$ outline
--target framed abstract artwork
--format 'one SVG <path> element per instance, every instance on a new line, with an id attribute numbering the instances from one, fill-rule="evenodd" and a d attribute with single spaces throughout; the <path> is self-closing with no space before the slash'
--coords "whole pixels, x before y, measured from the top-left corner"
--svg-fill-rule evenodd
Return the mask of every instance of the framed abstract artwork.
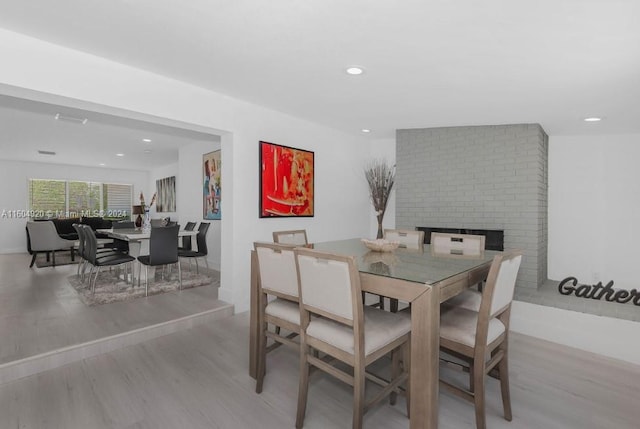
<path id="1" fill-rule="evenodd" d="M 176 212 L 176 176 L 172 176 L 157 180 L 156 181 L 156 189 L 157 193 L 156 212 Z"/>
<path id="2" fill-rule="evenodd" d="M 203 155 L 202 169 L 203 173 L 203 219 L 208 220 L 221 220 L 221 151 L 217 150 Z"/>
<path id="3" fill-rule="evenodd" d="M 282 217 L 314 217 L 314 152 L 260 141 L 259 146 L 260 168 L 260 188 L 259 218 Z"/>

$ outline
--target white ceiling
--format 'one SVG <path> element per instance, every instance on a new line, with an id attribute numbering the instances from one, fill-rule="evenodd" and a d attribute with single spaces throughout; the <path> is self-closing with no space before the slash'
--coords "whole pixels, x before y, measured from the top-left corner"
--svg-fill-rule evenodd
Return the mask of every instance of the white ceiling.
<path id="1" fill-rule="evenodd" d="M 179 146 L 203 141 L 212 142 L 219 141 L 219 137 L 188 130 L 103 114 L 0 95 L 0 147 L 0 159 L 30 161 L 121 169 L 148 170 L 178 162 L 178 150 Z M 64 118 L 86 119 L 86 125 L 72 120 L 64 120 Z M 55 156 L 39 154 L 39 150 L 55 152 Z M 60 114 L 63 120 L 56 120 L 55 114 Z M 152 142 L 145 142 L 141 139 L 150 139 Z M 125 155 L 119 158 L 118 153 Z"/>
<path id="2" fill-rule="evenodd" d="M 371 137 L 393 137 L 395 129 L 404 128 L 515 123 L 540 123 L 550 135 L 640 133 L 640 0 L 540 0 L 527 2 L 508 0 L 400 0 L 214 0 L 167 1 L 147 0 L 113 0 L 100 2 L 83 0 L 34 1 L 12 0 L 1 2 L 0 27 L 121 62 L 354 133 L 365 127 L 372 130 Z M 357 77 L 348 76 L 343 69 L 352 64 L 362 65 L 367 72 Z M 595 115 L 606 117 L 601 123 L 584 123 L 582 118 Z"/>

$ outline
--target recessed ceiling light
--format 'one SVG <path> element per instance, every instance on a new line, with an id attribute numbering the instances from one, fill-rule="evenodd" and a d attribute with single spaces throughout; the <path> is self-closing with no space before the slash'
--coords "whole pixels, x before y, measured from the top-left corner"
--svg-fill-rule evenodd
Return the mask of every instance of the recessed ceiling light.
<path id="1" fill-rule="evenodd" d="M 100 163 L 99 166 L 104 166 L 107 164 L 103 163 Z"/>
<path id="2" fill-rule="evenodd" d="M 369 129 L 362 129 L 361 131 L 364 133 L 369 133 L 372 131 Z"/>
<path id="3" fill-rule="evenodd" d="M 583 119 L 585 120 L 583 121 L 588 122 L 598 122 L 602 120 L 602 118 L 600 117 L 588 117 Z"/>
<path id="4" fill-rule="evenodd" d="M 153 152 L 149 149 L 147 149 L 143 151 L 145 152 L 143 153 L 147 154 L 151 154 Z"/>
<path id="5" fill-rule="evenodd" d="M 144 138 L 143 140 L 142 138 L 142 141 L 148 143 L 152 142 L 152 140 L 148 138 Z"/>
<path id="6" fill-rule="evenodd" d="M 357 66 L 351 66 L 346 69 L 346 72 L 351 75 L 359 75 L 363 73 L 364 71 L 365 70 L 361 67 Z"/>
<path id="7" fill-rule="evenodd" d="M 116 156 L 120 157 L 124 157 L 125 155 L 122 153 L 117 153 Z"/>
<path id="8" fill-rule="evenodd" d="M 58 113 L 55 115 L 55 119 L 57 120 L 71 122 L 84 125 L 88 122 L 88 119 L 86 118 L 75 117 L 62 115 Z"/>

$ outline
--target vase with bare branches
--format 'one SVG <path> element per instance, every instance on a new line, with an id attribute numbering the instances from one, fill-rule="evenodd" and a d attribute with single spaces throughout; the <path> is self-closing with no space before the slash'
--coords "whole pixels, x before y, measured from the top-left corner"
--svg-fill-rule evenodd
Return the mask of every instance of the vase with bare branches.
<path id="1" fill-rule="evenodd" d="M 375 210 L 378 224 L 377 238 L 383 238 L 383 232 L 382 223 L 391 191 L 395 181 L 395 166 L 390 166 L 385 160 L 372 160 L 365 166 L 364 173 L 369 186 L 371 200 Z"/>

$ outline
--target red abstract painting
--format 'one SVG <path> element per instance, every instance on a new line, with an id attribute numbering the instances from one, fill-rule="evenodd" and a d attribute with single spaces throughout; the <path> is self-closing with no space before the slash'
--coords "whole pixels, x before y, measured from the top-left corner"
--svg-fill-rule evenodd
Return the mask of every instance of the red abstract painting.
<path id="1" fill-rule="evenodd" d="M 283 146 L 261 141 L 260 146 L 260 217 L 314 217 L 314 152 Z"/>

